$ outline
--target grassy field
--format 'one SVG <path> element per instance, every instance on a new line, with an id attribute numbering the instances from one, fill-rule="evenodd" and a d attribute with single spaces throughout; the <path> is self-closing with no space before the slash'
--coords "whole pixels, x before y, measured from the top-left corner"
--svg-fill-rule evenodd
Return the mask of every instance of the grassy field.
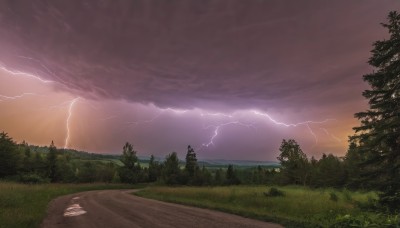
<path id="1" fill-rule="evenodd" d="M 268 192 L 270 188 L 265 186 L 232 186 L 230 187 L 153 187 L 147 188 L 134 194 L 141 196 L 171 202 L 219 210 L 261 220 L 276 222 L 284 225 L 288 227 L 397 227 L 392 224 L 398 224 L 399 220 L 396 216 L 387 216 L 366 211 L 359 208 L 374 201 L 377 197 L 376 193 L 372 192 L 352 192 L 345 190 L 341 191 L 330 189 L 311 189 L 297 186 L 277 187 L 286 195 L 275 197 L 265 196 L 264 192 Z"/>
<path id="2" fill-rule="evenodd" d="M 59 196 L 73 193 L 83 191 L 103 189 L 110 189 L 133 188 L 132 185 L 99 184 L 54 184 L 32 185 L 28 185 L 5 182 L 0 182 L 0 228 L 27 227 L 31 228 L 39 226 L 46 213 L 46 209 L 49 202 L 53 199 Z"/>

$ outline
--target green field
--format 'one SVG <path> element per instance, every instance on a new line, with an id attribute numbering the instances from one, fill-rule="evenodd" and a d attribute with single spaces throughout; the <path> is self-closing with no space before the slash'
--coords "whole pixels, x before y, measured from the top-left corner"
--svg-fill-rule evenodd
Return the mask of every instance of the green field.
<path id="1" fill-rule="evenodd" d="M 27 228 L 38 227 L 45 216 L 48 203 L 53 199 L 59 196 L 73 193 L 83 191 L 105 189 L 120 189 L 133 188 L 133 185 L 113 184 L 54 184 L 32 185 L 28 185 L 5 182 L 0 182 L 0 228 L 27 227 Z"/>
<path id="2" fill-rule="evenodd" d="M 286 195 L 275 197 L 268 197 L 263 194 L 271 188 L 263 186 L 231 186 L 229 187 L 150 187 L 134 194 L 141 196 L 171 202 L 219 210 L 261 220 L 275 222 L 282 224 L 288 227 L 385 227 L 397 227 L 393 224 L 398 224 L 399 220 L 394 216 L 387 216 L 375 213 L 369 212 L 362 208 L 374 201 L 377 197 L 376 193 L 372 192 L 352 192 L 345 190 L 341 191 L 332 189 L 312 189 L 297 186 L 277 187 Z"/>

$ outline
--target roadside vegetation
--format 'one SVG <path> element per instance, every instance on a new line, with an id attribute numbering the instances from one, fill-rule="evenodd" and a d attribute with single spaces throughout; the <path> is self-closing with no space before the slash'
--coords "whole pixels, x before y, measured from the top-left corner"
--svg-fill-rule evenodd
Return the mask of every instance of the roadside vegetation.
<path id="1" fill-rule="evenodd" d="M 194 206 L 219 210 L 243 216 L 271 222 L 276 222 L 288 227 L 396 227 L 400 219 L 396 216 L 389 216 L 365 210 L 377 201 L 377 194 L 374 192 L 363 192 L 325 188 L 312 189 L 307 187 L 297 186 L 277 186 L 273 187 L 261 186 L 197 187 L 170 187 L 160 186 L 158 187 L 150 187 L 135 193 L 135 195 L 170 202 Z M 276 190 L 284 194 L 276 194 Z"/>
<path id="2" fill-rule="evenodd" d="M 127 189 L 132 188 L 135 186 L 124 184 L 102 184 L 98 183 L 94 184 L 44 184 L 30 185 L 6 182 L 0 182 L 0 228 L 21 228 L 25 227 L 27 228 L 38 227 L 43 219 L 46 213 L 47 206 L 51 200 L 59 196 L 83 191 L 109 189 Z"/>

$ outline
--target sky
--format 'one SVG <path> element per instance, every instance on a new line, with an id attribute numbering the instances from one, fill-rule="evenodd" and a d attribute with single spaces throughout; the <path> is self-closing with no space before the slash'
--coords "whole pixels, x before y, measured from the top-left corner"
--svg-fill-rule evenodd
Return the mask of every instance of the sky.
<path id="1" fill-rule="evenodd" d="M 353 114 L 368 108 L 367 101 L 360 95 L 369 86 L 362 81 L 362 76 L 374 70 L 367 64 L 373 42 L 387 38 L 387 31 L 379 24 L 385 22 L 389 11 L 400 9 L 400 1 L 394 0 L 349 0 L 326 1 L 257 0 L 245 1 L 236 0 L 209 1 L 185 0 L 175 1 L 43 1 L 3 0 L 0 4 L 0 131 L 5 131 L 19 143 L 23 140 L 36 145 L 49 145 L 52 140 L 58 148 L 69 148 L 97 153 L 120 154 L 125 141 L 132 143 L 138 154 L 144 156 L 152 154 L 161 158 L 174 151 L 183 159 L 188 145 L 192 145 L 200 159 L 260 160 L 274 161 L 279 154 L 279 147 L 283 139 L 295 139 L 307 155 L 319 158 L 323 153 L 344 156 L 348 146 L 348 138 L 359 123 Z"/>

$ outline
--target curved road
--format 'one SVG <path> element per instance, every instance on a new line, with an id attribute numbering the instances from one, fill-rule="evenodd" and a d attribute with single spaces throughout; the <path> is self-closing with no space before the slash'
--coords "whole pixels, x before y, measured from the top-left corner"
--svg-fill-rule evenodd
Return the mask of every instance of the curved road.
<path id="1" fill-rule="evenodd" d="M 156 227 L 168 227 L 172 228 L 185 227 L 195 227 L 220 228 L 225 227 L 229 228 L 242 227 L 261 227 L 265 228 L 269 227 L 274 228 L 282 227 L 281 225 L 249 219 L 234 215 L 210 210 L 191 207 L 142 198 L 131 194 L 133 190 L 103 190 L 101 191 L 88 191 L 60 197 L 52 201 L 48 208 L 47 216 L 42 224 L 42 228 L 66 227 L 81 228 L 95 228 L 104 227 L 111 228 L 115 227 L 119 228 L 130 227 L 128 228 L 145 227 L 153 228 Z"/>

